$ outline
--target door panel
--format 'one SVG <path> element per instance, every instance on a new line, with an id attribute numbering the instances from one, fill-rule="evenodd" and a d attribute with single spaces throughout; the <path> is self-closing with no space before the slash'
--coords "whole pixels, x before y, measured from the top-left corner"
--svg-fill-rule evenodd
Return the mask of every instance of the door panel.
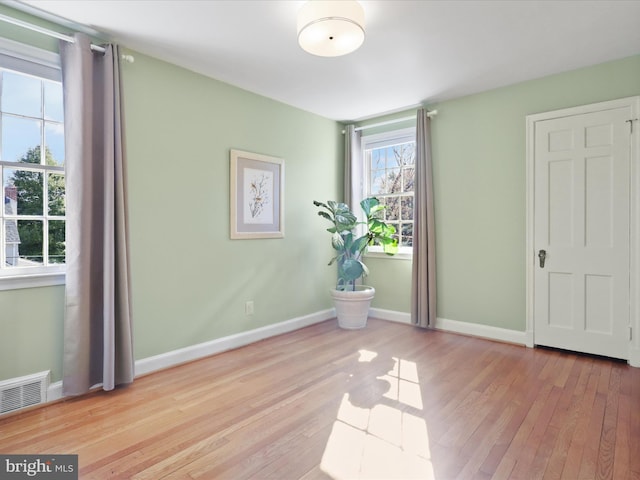
<path id="1" fill-rule="evenodd" d="M 605 157 L 594 157 L 586 158 L 586 186 L 585 191 L 586 211 L 586 224 L 585 241 L 587 247 L 594 247 L 613 248 L 614 193 L 613 189 L 614 169 L 614 162 L 611 156 Z"/>
<path id="2" fill-rule="evenodd" d="M 550 272 L 548 278 L 549 290 L 548 322 L 551 327 L 568 329 L 572 328 L 574 322 L 573 303 L 566 300 L 574 297 L 574 276 L 568 273 L 556 272 Z"/>
<path id="3" fill-rule="evenodd" d="M 585 328 L 587 332 L 612 335 L 614 331 L 613 324 L 613 277 L 604 275 L 593 275 L 589 274 L 585 276 L 585 310 L 586 314 L 585 323 Z"/>
<path id="4" fill-rule="evenodd" d="M 548 238 L 548 243 L 557 246 L 561 246 L 570 247 L 573 243 L 573 207 L 572 203 L 573 191 L 573 179 L 574 175 L 572 159 L 550 160 L 548 166 L 548 182 L 549 186 L 548 201 L 549 205 Z"/>
<path id="5" fill-rule="evenodd" d="M 534 139 L 534 245 L 536 253 L 545 249 L 546 257 L 544 268 L 536 261 L 534 285 L 534 342 L 538 344 L 620 358 L 628 358 L 630 246 L 629 238 L 630 186 L 630 134 L 626 121 L 630 116 L 628 108 L 619 108 L 535 122 Z"/>

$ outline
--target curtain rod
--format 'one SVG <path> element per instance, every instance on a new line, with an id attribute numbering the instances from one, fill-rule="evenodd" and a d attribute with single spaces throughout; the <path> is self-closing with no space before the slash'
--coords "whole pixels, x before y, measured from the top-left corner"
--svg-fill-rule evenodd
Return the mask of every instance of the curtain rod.
<path id="1" fill-rule="evenodd" d="M 39 33 L 71 43 L 75 43 L 75 39 L 68 35 L 32 24 L 15 18 L 0 14 L 0 21 L 1 21 Z M 91 44 L 91 50 L 102 53 L 105 53 L 105 48 L 99 45 Z M 122 54 L 120 58 L 129 63 L 134 63 L 134 57 L 131 55 Z"/>
<path id="2" fill-rule="evenodd" d="M 410 120 L 415 120 L 416 116 L 409 116 L 405 117 L 394 119 L 373 124 L 357 127 L 353 130 L 359 131 L 371 128 L 393 124 L 402 122 Z M 433 110 L 426 113 L 428 117 L 436 116 L 438 112 L 437 110 Z M 343 129 L 342 134 L 347 133 Z"/>

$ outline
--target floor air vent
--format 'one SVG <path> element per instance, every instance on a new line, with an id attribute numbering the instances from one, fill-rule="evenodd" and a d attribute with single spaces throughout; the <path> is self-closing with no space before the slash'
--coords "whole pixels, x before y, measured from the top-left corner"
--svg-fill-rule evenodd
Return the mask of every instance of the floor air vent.
<path id="1" fill-rule="evenodd" d="M 37 404 L 46 402 L 46 398 L 49 381 L 49 370 L 31 375 L 7 380 L 0 382 L 0 414 L 6 413 Z"/>

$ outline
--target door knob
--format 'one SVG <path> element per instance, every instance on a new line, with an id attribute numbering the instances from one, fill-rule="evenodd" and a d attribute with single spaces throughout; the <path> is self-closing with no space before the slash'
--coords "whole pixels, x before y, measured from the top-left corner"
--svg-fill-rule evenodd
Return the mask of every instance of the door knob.
<path id="1" fill-rule="evenodd" d="M 544 268 L 546 257 L 546 252 L 544 249 L 540 249 L 538 255 L 540 266 L 540 268 Z"/>

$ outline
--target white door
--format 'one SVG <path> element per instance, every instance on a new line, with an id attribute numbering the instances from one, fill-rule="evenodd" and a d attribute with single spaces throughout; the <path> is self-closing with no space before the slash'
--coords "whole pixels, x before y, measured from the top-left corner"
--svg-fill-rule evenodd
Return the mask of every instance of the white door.
<path id="1" fill-rule="evenodd" d="M 629 120 L 632 116 L 628 106 L 602 110 L 534 122 L 534 248 L 535 260 L 533 313 L 534 317 L 534 344 L 627 359 L 629 354 L 630 288 L 630 228 L 631 138 Z"/>

